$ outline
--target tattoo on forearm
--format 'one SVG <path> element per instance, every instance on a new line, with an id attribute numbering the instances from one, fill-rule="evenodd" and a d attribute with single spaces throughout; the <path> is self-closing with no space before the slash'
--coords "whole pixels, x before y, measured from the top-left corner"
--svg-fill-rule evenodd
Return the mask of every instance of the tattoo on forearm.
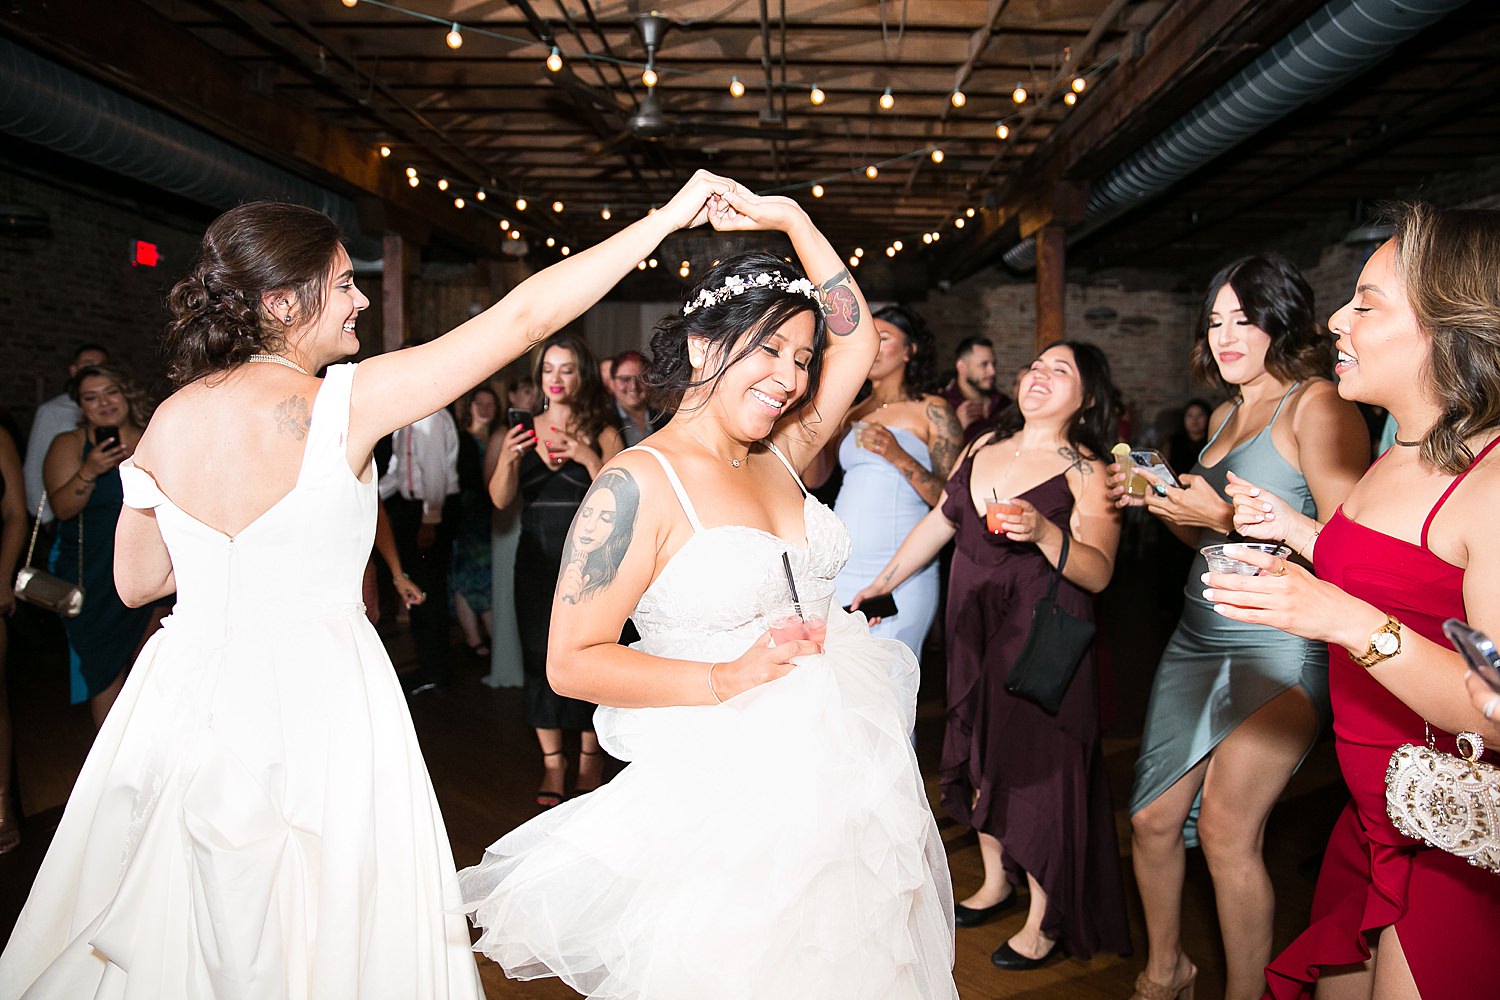
<path id="1" fill-rule="evenodd" d="M 860 324 L 861 312 L 858 297 L 851 286 L 852 280 L 847 269 L 843 269 L 822 284 L 823 306 L 828 329 L 833 335 L 841 337 L 851 334 Z"/>
<path id="2" fill-rule="evenodd" d="M 962 445 L 963 429 L 951 407 L 942 402 L 931 402 L 926 409 L 926 414 L 932 429 L 932 440 L 929 450 L 932 462 L 932 474 L 945 480 L 952 470 Z"/>
<path id="3" fill-rule="evenodd" d="M 613 468 L 605 471 L 594 481 L 573 520 L 565 547 L 556 595 L 566 604 L 577 604 L 613 583 L 630 546 L 640 504 L 639 489 L 632 476 L 623 469 Z"/>
<path id="4" fill-rule="evenodd" d="M 1065 445 L 1058 449 L 1058 453 L 1068 461 L 1073 469 L 1086 476 L 1093 472 L 1092 465 L 1088 459 L 1073 447 Z"/>
<path id="5" fill-rule="evenodd" d="M 310 426 L 310 413 L 307 401 L 303 396 L 291 396 L 277 404 L 273 410 L 277 431 L 291 435 L 297 440 L 304 440 Z"/>
<path id="6" fill-rule="evenodd" d="M 888 586 L 900 567 L 900 563 L 893 563 L 887 571 L 881 576 L 877 582 L 882 586 Z"/>

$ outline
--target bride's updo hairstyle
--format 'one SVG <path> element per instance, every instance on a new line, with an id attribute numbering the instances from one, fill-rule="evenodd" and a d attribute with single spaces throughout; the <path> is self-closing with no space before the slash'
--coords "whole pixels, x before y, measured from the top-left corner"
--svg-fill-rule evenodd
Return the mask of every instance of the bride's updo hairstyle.
<path id="1" fill-rule="evenodd" d="M 222 214 L 207 228 L 193 270 L 173 287 L 167 302 L 172 315 L 165 337 L 168 376 L 179 386 L 242 364 L 253 354 L 284 351 L 287 326 L 265 308 L 262 299 L 267 292 L 284 292 L 292 302 L 294 325 L 316 316 L 324 304 L 331 264 L 341 240 L 340 228 L 325 214 L 299 205 L 265 201 L 244 204 Z"/>
<path id="2" fill-rule="evenodd" d="M 727 258 L 715 264 L 687 295 L 682 310 L 661 319 L 655 327 L 651 347 L 652 362 L 645 378 L 654 406 L 667 411 L 677 410 L 686 391 L 706 385 L 715 386 L 730 368 L 756 351 L 786 322 L 804 311 L 814 315 L 813 353 L 807 369 L 807 390 L 787 413 L 796 413 L 809 404 L 818 391 L 827 332 L 820 301 L 804 293 L 812 287 L 800 268 L 769 252 L 751 251 Z M 708 370 L 702 380 L 694 380 L 687 342 L 691 337 L 702 337 L 708 344 Z"/>

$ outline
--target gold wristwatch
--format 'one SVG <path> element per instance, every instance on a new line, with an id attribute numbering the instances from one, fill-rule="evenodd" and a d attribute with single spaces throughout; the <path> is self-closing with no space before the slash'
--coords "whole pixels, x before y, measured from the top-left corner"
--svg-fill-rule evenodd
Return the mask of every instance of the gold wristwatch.
<path id="1" fill-rule="evenodd" d="M 1389 658 L 1398 654 L 1401 650 L 1402 623 L 1387 613 L 1385 624 L 1371 634 L 1366 652 L 1362 655 L 1352 655 L 1353 661 L 1365 668 L 1369 669 Z"/>

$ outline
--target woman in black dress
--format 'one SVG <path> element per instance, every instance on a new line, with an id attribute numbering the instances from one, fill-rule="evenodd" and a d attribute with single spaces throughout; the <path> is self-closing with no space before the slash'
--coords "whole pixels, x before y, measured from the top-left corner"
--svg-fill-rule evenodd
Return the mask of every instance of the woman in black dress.
<path id="1" fill-rule="evenodd" d="M 955 539 L 947 607 L 948 707 L 941 773 L 943 809 L 978 833 L 985 872 L 984 884 L 956 906 L 956 924 L 974 927 L 1016 904 L 1015 886 L 1029 886 L 1028 920 L 991 957 L 1003 969 L 1034 969 L 1061 951 L 1085 959 L 1097 950 L 1130 950 L 1113 819 L 1099 745 L 1097 681 L 1092 652 L 1085 654 L 1056 716 L 1005 691 L 1004 680 L 1027 639 L 1033 607 L 1045 596 L 1066 534 L 1070 549 L 1055 600 L 1075 617 L 1092 618 L 1091 596 L 1110 582 L 1120 525 L 1106 493 L 1104 460 L 1120 407 L 1104 353 L 1092 345 L 1065 341 L 1043 351 L 1020 381 L 1017 401 L 959 457 L 940 505 L 917 525 L 880 576 L 853 603 L 892 589 Z M 986 500 L 1009 500 L 1008 512 L 997 515 L 990 531 Z"/>
<path id="2" fill-rule="evenodd" d="M 523 505 L 515 571 L 515 601 L 523 658 L 528 721 L 536 730 L 544 763 L 544 777 L 535 801 L 546 809 L 561 803 L 566 794 L 566 762 L 563 750 L 563 730 L 578 730 L 582 735 L 575 794 L 593 790 L 602 780 L 603 757 L 592 726 L 593 704 L 556 695 L 546 677 L 547 644 L 553 595 L 558 580 L 569 527 L 593 481 L 604 464 L 624 447 L 620 432 L 610 422 L 611 403 L 598 377 L 598 366 L 583 339 L 566 332 L 549 338 L 536 354 L 535 378 L 546 408 L 536 415 L 533 427 L 510 427 L 489 487 L 495 507 L 506 508 L 519 497 Z"/>

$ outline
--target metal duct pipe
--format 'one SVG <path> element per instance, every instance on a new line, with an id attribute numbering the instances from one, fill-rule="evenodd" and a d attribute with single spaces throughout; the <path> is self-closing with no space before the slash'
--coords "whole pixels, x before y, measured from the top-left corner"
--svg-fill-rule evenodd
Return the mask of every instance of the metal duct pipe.
<path id="1" fill-rule="evenodd" d="M 1468 0 L 1332 0 L 1187 114 L 1104 177 L 1093 189 L 1076 239 L 1134 205 L 1151 198 L 1301 106 L 1324 97 L 1388 55 L 1398 45 L 1465 4 Z M 1005 263 L 1018 271 L 1035 266 L 1035 239 L 1029 237 L 1001 256 Z"/>
<path id="2" fill-rule="evenodd" d="M 362 236 L 353 201 L 283 170 L 184 123 L 0 38 L 0 131 L 220 210 L 249 200 L 276 199 L 301 204 L 325 212 L 336 221 L 352 241 Z"/>

